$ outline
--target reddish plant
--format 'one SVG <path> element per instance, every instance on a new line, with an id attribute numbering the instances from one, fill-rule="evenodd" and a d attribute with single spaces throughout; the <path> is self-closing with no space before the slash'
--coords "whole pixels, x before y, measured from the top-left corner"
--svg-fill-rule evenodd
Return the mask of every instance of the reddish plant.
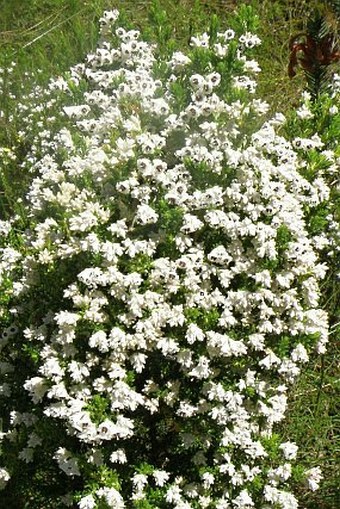
<path id="1" fill-rule="evenodd" d="M 296 74 L 296 68 L 298 64 L 306 71 L 313 74 L 322 66 L 326 66 L 336 61 L 340 60 L 340 52 L 336 47 L 333 34 L 328 34 L 319 40 L 315 40 L 310 34 L 303 32 L 302 33 L 295 35 L 290 41 L 289 47 L 291 52 L 288 69 L 288 74 L 290 78 L 294 77 Z"/>

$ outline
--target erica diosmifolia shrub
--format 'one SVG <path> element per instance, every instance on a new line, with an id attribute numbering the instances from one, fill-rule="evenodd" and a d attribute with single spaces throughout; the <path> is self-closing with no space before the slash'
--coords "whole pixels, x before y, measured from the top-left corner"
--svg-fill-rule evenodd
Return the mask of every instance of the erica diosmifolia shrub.
<path id="1" fill-rule="evenodd" d="M 285 118 L 279 115 L 263 123 L 267 105 L 254 97 L 258 65 L 247 56 L 260 41 L 247 28 L 251 11 L 246 8 L 238 22 L 245 32 L 226 31 L 194 36 L 187 54 L 177 51 L 163 59 L 155 46 L 142 41 L 137 31 L 120 28 L 115 11 L 105 13 L 101 21 L 102 44 L 65 78 L 50 83 L 50 93 L 62 107 L 55 124 L 38 135 L 26 163 L 34 177 L 25 201 L 26 230 L 16 233 L 16 218 L 2 223 L 3 245 L 1 264 L 4 301 L 2 319 L 6 328 L 1 341 L 4 422 L 1 475 L 5 498 L 30 493 L 32 504 L 45 497 L 46 503 L 95 507 L 150 507 L 201 508 L 298 507 L 293 491 L 305 480 L 311 489 L 316 489 L 321 475 L 316 467 L 306 473 L 296 460 L 297 446 L 280 438 L 277 425 L 284 419 L 288 390 L 313 351 L 324 351 L 327 335 L 327 314 L 320 308 L 318 280 L 325 276 L 307 229 L 305 211 L 329 199 L 327 183 L 306 179 L 298 172 L 305 163 L 292 144 L 275 132 Z M 29 487 L 29 477 L 37 480 L 32 494 Z M 55 491 L 51 501 L 48 478 Z"/>

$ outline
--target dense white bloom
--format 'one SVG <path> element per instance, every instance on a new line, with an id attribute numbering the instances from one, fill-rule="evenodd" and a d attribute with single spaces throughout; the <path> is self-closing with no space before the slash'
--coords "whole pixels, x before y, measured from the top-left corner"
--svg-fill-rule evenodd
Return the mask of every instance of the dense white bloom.
<path id="1" fill-rule="evenodd" d="M 177 509 L 197 507 L 223 509 L 252 509 L 256 504 L 294 509 L 298 506 L 288 487 L 298 448 L 293 442 L 278 443 L 280 454 L 273 457 L 270 444 L 276 425 L 283 420 L 287 409 L 288 384 L 293 383 L 314 348 L 323 353 L 327 339 L 327 315 L 319 306 L 319 283 L 328 269 L 318 260 L 318 252 L 327 247 L 328 232 L 310 237 L 306 221 L 312 210 L 331 199 L 326 172 L 305 179 L 306 151 L 315 150 L 336 171 L 336 158 L 318 135 L 289 142 L 275 131 L 285 120 L 281 114 L 261 125 L 260 116 L 267 113 L 268 105 L 259 99 L 251 99 L 259 66 L 246 53 L 260 42 L 256 34 L 225 30 L 212 37 L 207 33 L 192 37 L 188 56 L 176 50 L 164 60 L 154 45 L 141 41 L 139 31 L 116 26 L 118 11 L 107 11 L 100 20 L 100 46 L 83 63 L 71 69 L 67 80 L 62 78 L 51 83 L 46 96 L 37 94 L 34 114 L 24 110 L 23 129 L 30 130 L 37 117 L 39 130 L 23 168 L 33 178 L 25 202 L 25 232 L 15 218 L 0 224 L 0 281 L 4 299 L 11 302 L 10 314 L 16 317 L 5 326 L 0 340 L 2 395 L 20 394 L 20 406 L 10 400 L 9 428 L 2 435 L 5 465 L 12 471 L 13 461 L 7 450 L 34 468 L 34 453 L 40 443 L 59 466 L 61 479 L 66 473 L 71 491 L 62 499 L 82 509 L 93 509 L 101 504 L 116 509 L 147 503 L 156 486 L 159 507 L 166 504 Z M 62 128 L 58 119 L 47 127 L 48 99 L 61 106 Z M 313 491 L 321 479 L 316 467 L 307 472 L 307 483 Z M 47 428 L 62 440 L 54 446 L 39 433 Z M 21 351 L 30 359 L 23 372 L 19 371 Z M 6 468 L 0 470 L 0 488 L 10 479 Z M 223 73 L 224 59 L 241 73 Z M 304 106 L 297 113 L 303 119 L 310 115 Z M 262 483 L 251 485 L 258 475 Z"/>

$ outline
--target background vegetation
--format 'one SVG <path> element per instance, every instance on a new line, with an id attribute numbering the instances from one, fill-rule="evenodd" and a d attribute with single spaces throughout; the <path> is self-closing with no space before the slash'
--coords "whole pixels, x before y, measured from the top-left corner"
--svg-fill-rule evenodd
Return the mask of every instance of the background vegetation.
<path id="1" fill-rule="evenodd" d="M 0 189 L 1 220 L 16 211 L 18 206 L 17 200 L 24 191 L 29 176 L 21 174 L 18 162 L 25 154 L 25 146 L 17 142 L 20 129 L 15 116 L 15 103 L 31 90 L 32 84 L 37 82 L 43 85 L 53 75 L 59 75 L 72 65 L 83 60 L 85 54 L 94 49 L 97 38 L 97 21 L 106 7 L 124 9 L 126 18 L 143 30 L 150 39 L 155 36 L 152 2 L 148 0 L 26 0 L 0 0 L 0 65 L 2 80 L 0 86 L 0 157 L 4 157 L 2 147 L 18 146 L 17 160 L 6 164 L 2 162 Z M 340 412 L 339 381 L 340 349 L 337 337 L 339 330 L 338 323 L 340 319 L 339 294 L 336 281 L 331 278 L 325 284 L 325 306 L 331 310 L 332 338 L 327 353 L 305 371 L 291 398 L 291 404 L 285 425 L 286 438 L 299 443 L 301 456 L 309 466 L 320 465 L 325 478 L 319 491 L 300 495 L 306 509 L 338 509 L 340 505 Z M 257 9 L 259 16 L 258 34 L 263 41 L 257 56 L 262 70 L 258 93 L 270 103 L 272 111 L 287 111 L 297 106 L 305 81 L 302 71 L 292 80 L 288 79 L 289 41 L 292 36 L 306 28 L 307 21 L 317 7 L 324 7 L 323 3 L 315 0 L 255 0 L 251 2 Z M 205 1 L 185 0 L 159 0 L 159 4 L 166 14 L 168 20 L 162 25 L 180 45 L 187 45 L 190 35 L 205 28 L 212 14 L 218 14 L 222 25 L 227 25 L 229 15 L 241 2 L 234 0 Z"/>

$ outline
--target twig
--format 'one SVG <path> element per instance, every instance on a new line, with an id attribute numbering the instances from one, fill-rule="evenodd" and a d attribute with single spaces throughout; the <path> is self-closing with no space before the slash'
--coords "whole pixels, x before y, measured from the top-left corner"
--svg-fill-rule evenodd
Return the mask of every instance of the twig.
<path id="1" fill-rule="evenodd" d="M 0 31 L 0 36 L 4 36 L 14 34 L 22 35 L 32 31 L 34 30 L 41 25 L 48 22 L 48 24 L 52 23 L 60 14 L 64 9 L 65 11 L 65 7 L 62 8 L 60 12 L 56 14 L 52 14 L 35 24 L 29 27 L 24 29 L 20 28 L 12 30 Z M 47 21 L 53 18 L 50 22 Z"/>
<path id="2" fill-rule="evenodd" d="M 294 399 L 296 399 L 302 396 L 305 396 L 309 394 L 320 390 L 319 386 L 314 388 L 309 389 L 311 390 L 303 391 L 304 392 L 294 394 Z M 335 384 L 340 382 L 340 381 L 337 381 L 323 385 L 322 389 L 331 388 L 333 388 Z"/>
<path id="3" fill-rule="evenodd" d="M 51 14 L 42 20 L 32 26 L 27 28 L 27 29 L 22 30 L 22 34 L 29 32 L 35 29 L 41 25 L 48 22 L 48 23 L 52 23 L 61 13 L 64 9 L 65 11 L 65 7 L 64 7 L 56 14 Z M 50 22 L 47 20 L 51 20 L 49 19 L 53 18 Z"/>
<path id="4" fill-rule="evenodd" d="M 81 9 L 81 10 L 64 20 L 55 25 L 48 30 L 36 37 L 31 41 L 30 41 L 23 46 L 22 49 L 26 49 L 25 48 L 30 46 L 46 35 L 65 23 L 72 19 L 85 9 Z"/>

